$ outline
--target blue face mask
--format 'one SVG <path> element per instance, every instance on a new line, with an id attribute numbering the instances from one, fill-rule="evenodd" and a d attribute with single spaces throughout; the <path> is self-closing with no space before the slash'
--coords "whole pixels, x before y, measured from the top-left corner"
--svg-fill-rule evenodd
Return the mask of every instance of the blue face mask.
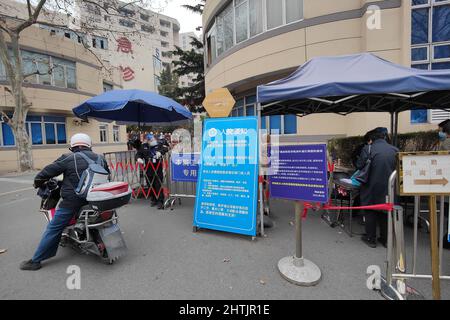
<path id="1" fill-rule="evenodd" d="M 445 141 L 447 138 L 447 134 L 444 132 L 440 131 L 439 134 L 439 140 L 441 141 Z"/>

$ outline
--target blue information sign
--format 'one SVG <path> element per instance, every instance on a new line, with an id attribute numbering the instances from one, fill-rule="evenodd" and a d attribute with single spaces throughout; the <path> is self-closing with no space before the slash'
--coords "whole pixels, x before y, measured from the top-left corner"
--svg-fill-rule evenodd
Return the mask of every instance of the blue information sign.
<path id="1" fill-rule="evenodd" d="M 171 160 L 171 180 L 175 182 L 197 182 L 200 154 L 196 153 L 180 154 L 172 153 Z"/>
<path id="2" fill-rule="evenodd" d="M 328 187 L 327 164 L 327 148 L 325 144 L 307 145 L 283 146 L 269 150 L 272 174 L 269 176 L 271 197 L 293 200 L 299 200 L 322 203 L 328 202 Z"/>
<path id="3" fill-rule="evenodd" d="M 193 224 L 197 227 L 247 235 L 256 236 L 257 228 L 256 222 L 257 212 L 258 166 L 258 144 L 257 117 L 242 117 L 244 118 L 216 119 L 206 119 L 204 129 L 201 158 Z"/>

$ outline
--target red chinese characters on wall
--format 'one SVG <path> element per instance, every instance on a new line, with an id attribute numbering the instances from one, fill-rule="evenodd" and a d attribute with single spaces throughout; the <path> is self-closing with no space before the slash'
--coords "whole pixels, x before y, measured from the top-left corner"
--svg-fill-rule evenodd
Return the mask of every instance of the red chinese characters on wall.
<path id="1" fill-rule="evenodd" d="M 134 79 L 135 78 L 135 74 L 134 70 L 129 67 L 126 67 L 120 66 L 120 69 L 122 73 L 122 77 L 124 81 L 130 81 Z"/>
<path id="2" fill-rule="evenodd" d="M 117 39 L 117 51 L 120 51 L 124 53 L 133 53 L 132 46 L 132 45 L 129 39 L 125 37 L 120 37 L 122 38 Z"/>

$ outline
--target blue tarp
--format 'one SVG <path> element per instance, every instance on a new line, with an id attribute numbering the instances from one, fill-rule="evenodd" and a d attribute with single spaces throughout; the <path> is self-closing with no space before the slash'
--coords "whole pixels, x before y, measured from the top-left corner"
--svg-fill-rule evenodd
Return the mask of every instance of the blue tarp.
<path id="1" fill-rule="evenodd" d="M 450 90 L 450 70 L 435 70 L 431 71 L 408 68 L 385 60 L 369 53 L 361 54 L 315 58 L 307 62 L 286 78 L 263 85 L 257 87 L 257 98 L 260 103 L 267 103 L 279 101 L 289 101 L 316 98 L 342 97 L 356 95 L 367 95 L 397 93 L 412 93 Z"/>
<path id="2" fill-rule="evenodd" d="M 79 118 L 86 119 L 89 117 L 101 120 L 112 121 L 116 121 L 120 124 L 159 124 L 174 123 L 190 119 L 192 119 L 192 114 L 183 106 L 173 100 L 155 93 L 139 90 L 112 90 L 90 99 L 73 109 L 73 113 Z"/>

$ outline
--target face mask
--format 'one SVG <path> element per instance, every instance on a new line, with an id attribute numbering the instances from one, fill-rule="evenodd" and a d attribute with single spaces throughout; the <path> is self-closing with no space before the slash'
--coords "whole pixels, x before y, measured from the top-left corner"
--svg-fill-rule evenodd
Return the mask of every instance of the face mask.
<path id="1" fill-rule="evenodd" d="M 157 145 L 157 141 L 155 140 L 151 140 L 149 143 L 150 146 L 153 147 Z"/>
<path id="2" fill-rule="evenodd" d="M 441 141 L 445 141 L 447 138 L 447 134 L 444 132 L 440 131 L 439 134 L 439 140 Z"/>

